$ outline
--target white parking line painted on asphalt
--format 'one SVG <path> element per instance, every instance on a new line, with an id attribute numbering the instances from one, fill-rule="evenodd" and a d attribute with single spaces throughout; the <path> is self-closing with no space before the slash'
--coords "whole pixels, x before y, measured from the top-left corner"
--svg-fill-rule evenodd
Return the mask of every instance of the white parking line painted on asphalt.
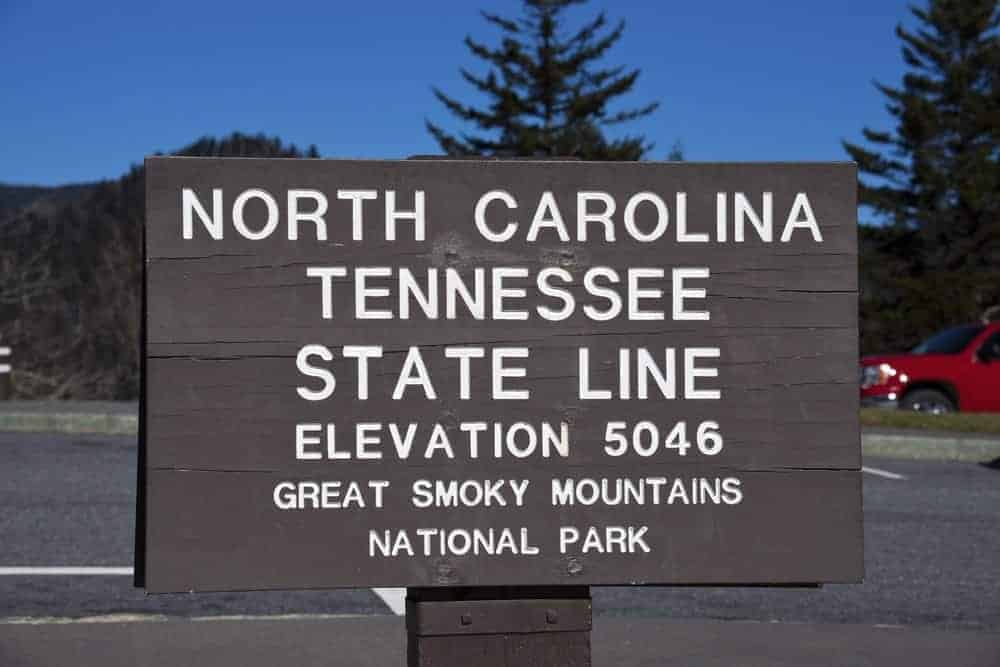
<path id="1" fill-rule="evenodd" d="M 0 576 L 131 576 L 134 572 L 133 567 L 64 567 L 13 566 L 15 567 L 0 567 Z"/>
<path id="2" fill-rule="evenodd" d="M 45 567 L 31 566 L 9 566 L 0 568 L 0 576 L 132 576 L 135 570 L 131 567 L 90 567 L 56 566 Z M 405 608 L 406 588 L 373 588 L 372 590 L 390 609 L 396 615 L 405 615 Z"/>
<path id="3" fill-rule="evenodd" d="M 907 478 L 903 475 L 880 469 L 871 467 L 862 467 L 863 472 L 893 480 L 904 480 Z"/>
<path id="4" fill-rule="evenodd" d="M 405 604 L 406 592 L 406 588 L 372 588 L 371 590 L 387 605 L 394 614 L 399 615 L 404 615 L 406 609 Z"/>
<path id="5" fill-rule="evenodd" d="M 178 617 L 159 614 L 127 613 L 114 613 L 110 614 L 85 617 L 46 617 L 42 616 L 24 617 L 0 617 L 0 625 L 53 625 L 162 622 L 176 621 Z M 359 618 L 359 614 L 311 613 L 290 614 L 227 615 L 186 617 L 186 621 L 198 623 L 245 621 L 263 621 L 267 622 L 307 620 L 311 621 Z"/>

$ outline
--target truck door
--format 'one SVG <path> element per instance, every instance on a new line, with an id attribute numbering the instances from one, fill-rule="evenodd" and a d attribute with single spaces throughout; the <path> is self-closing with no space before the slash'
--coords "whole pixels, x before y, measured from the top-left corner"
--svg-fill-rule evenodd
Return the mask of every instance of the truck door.
<path id="1" fill-rule="evenodd" d="M 1000 331 L 994 331 L 978 347 L 972 362 L 969 377 L 970 382 L 962 397 L 963 409 L 978 411 L 1000 412 Z"/>

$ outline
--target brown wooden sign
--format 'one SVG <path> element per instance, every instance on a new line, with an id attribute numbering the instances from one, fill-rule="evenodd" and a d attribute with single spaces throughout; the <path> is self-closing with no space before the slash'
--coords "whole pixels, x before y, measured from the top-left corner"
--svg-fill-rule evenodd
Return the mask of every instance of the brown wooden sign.
<path id="1" fill-rule="evenodd" d="M 863 569 L 857 370 L 856 172 L 852 164 L 736 164 L 156 158 L 147 159 L 145 366 L 142 406 L 137 580 L 150 591 L 397 586 L 798 583 L 858 581 Z"/>

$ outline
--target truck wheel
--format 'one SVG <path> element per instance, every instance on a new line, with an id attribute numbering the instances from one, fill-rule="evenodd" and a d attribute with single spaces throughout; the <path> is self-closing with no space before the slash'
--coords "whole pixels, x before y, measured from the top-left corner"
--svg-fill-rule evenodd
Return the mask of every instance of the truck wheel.
<path id="1" fill-rule="evenodd" d="M 956 407 L 952 400 L 944 393 L 935 389 L 917 389 L 905 395 L 902 400 L 900 406 L 902 409 L 935 414 L 942 414 L 956 411 Z"/>

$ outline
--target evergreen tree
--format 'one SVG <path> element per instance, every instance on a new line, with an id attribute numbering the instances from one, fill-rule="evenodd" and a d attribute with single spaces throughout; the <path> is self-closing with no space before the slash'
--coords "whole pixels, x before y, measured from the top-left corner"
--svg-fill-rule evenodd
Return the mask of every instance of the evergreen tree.
<path id="1" fill-rule="evenodd" d="M 913 232 L 910 248 L 924 269 L 984 268 L 994 255 L 1000 238 L 1000 47 L 998 0 L 931 0 L 927 9 L 910 9 L 921 24 L 916 32 L 896 27 L 907 69 L 900 87 L 875 84 L 888 100 L 887 109 L 897 122 L 893 132 L 863 129 L 864 138 L 876 147 L 872 150 L 844 141 L 844 146 L 861 171 L 875 179 L 861 182 L 860 199 L 899 231 Z"/>
<path id="2" fill-rule="evenodd" d="M 498 47 L 490 47 L 467 36 L 464 42 L 473 55 L 486 63 L 490 70 L 482 77 L 461 68 L 461 77 L 489 99 L 484 109 L 466 105 L 434 88 L 434 93 L 450 113 L 475 127 L 474 133 L 453 136 L 429 121 L 426 126 L 447 155 L 526 156 L 571 156 L 594 160 L 639 160 L 652 146 L 639 135 L 610 140 L 604 133 L 606 129 L 651 114 L 659 105 L 655 102 L 637 108 L 615 111 L 608 107 L 633 88 L 640 70 L 621 67 L 600 68 L 597 63 L 624 33 L 624 21 L 610 28 L 603 12 L 571 34 L 564 34 L 565 10 L 586 0 L 524 0 L 524 15 L 514 20 L 484 12 L 483 17 L 503 33 Z"/>
<path id="3" fill-rule="evenodd" d="M 1000 108 L 1000 48 L 998 0 L 930 0 L 925 8 L 910 8 L 919 25 L 915 30 L 896 28 L 907 70 L 899 87 L 876 84 L 896 125 L 890 132 L 864 128 L 865 146 L 844 141 L 843 145 L 860 170 L 859 201 L 873 210 L 883 224 L 880 230 L 862 229 L 862 348 L 903 348 L 945 325 L 978 319 L 986 308 L 1000 302 Z"/>

